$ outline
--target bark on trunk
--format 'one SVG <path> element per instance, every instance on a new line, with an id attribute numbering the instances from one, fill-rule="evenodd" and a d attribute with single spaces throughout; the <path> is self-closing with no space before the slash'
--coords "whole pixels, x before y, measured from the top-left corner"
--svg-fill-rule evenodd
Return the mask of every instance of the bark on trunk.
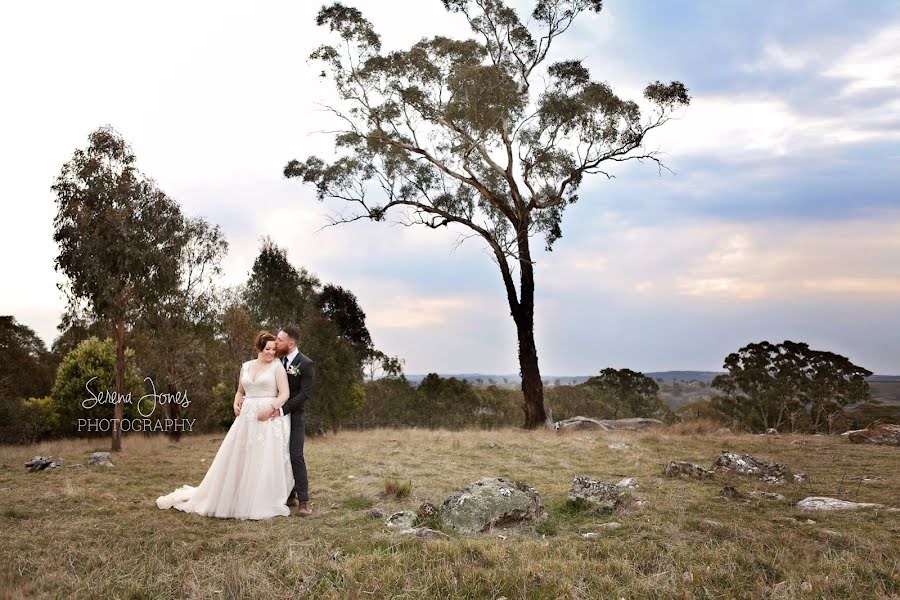
<path id="1" fill-rule="evenodd" d="M 123 318 L 116 321 L 116 400 L 114 404 L 111 450 L 115 452 L 121 451 L 121 423 L 123 416 L 123 408 L 121 399 L 124 398 L 125 390 L 124 378 L 125 362 L 125 346 L 124 323 Z"/>
<path id="2" fill-rule="evenodd" d="M 517 329 L 520 369 L 524 402 L 523 408 L 525 417 L 524 428 L 535 429 L 544 425 L 546 421 L 546 414 L 543 401 L 543 384 L 541 379 L 534 336 L 534 271 L 530 256 L 529 240 L 526 231 L 519 234 L 518 239 L 521 296 L 517 307 L 512 310 Z"/>
<path id="3" fill-rule="evenodd" d="M 182 434 L 180 427 L 175 425 L 180 418 L 180 405 L 172 400 L 176 395 L 176 386 L 172 383 L 168 383 L 169 402 L 167 403 L 168 411 L 168 416 L 172 421 L 172 425 L 168 432 L 168 436 L 172 442 L 179 442 Z"/>

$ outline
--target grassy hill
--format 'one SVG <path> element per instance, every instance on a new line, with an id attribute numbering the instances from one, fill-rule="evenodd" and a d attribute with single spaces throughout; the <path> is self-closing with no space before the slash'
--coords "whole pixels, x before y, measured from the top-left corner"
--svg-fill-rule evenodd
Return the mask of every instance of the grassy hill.
<path id="1" fill-rule="evenodd" d="M 888 504 L 900 504 L 899 449 L 851 445 L 841 437 L 803 436 L 695 435 L 681 428 L 648 432 L 555 434 L 550 432 L 382 430 L 351 432 L 307 440 L 313 517 L 283 517 L 261 522 L 212 519 L 154 507 L 155 498 L 185 483 L 199 484 L 223 435 L 191 435 L 175 446 L 162 438 L 127 437 L 112 469 L 61 469 L 30 474 L 21 465 L 36 454 L 62 456 L 67 464 L 84 462 L 90 451 L 107 449 L 108 442 L 67 440 L 28 447 L 0 447 L 1 597 L 246 598 L 700 598 L 885 598 L 900 595 L 900 512 L 803 513 L 791 504 L 812 494 Z M 550 518 L 540 526 L 430 542 L 406 539 L 365 516 L 372 505 L 391 511 L 416 508 L 424 501 L 439 504 L 452 491 L 483 476 L 505 476 L 531 483 L 542 495 Z M 704 482 L 665 479 L 662 466 L 672 458 L 709 465 L 722 449 L 751 453 L 809 474 L 807 483 L 770 485 L 731 475 Z M 613 482 L 633 476 L 641 486 L 626 509 L 610 515 L 593 516 L 569 510 L 563 501 L 574 476 L 582 474 Z M 719 496 L 724 485 L 782 493 L 787 500 L 743 503 Z M 382 494 L 388 477 L 411 482 L 411 497 L 399 499 Z M 579 535 L 612 520 L 622 525 L 588 540 Z M 627 442 L 625 450 L 609 449 L 612 442 Z"/>

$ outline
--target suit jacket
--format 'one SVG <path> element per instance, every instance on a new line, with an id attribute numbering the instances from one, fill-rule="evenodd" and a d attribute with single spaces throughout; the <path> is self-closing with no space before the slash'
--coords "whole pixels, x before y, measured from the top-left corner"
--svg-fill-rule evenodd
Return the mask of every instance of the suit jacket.
<path id="1" fill-rule="evenodd" d="M 313 360 L 299 352 L 288 366 L 288 370 L 292 367 L 299 366 L 300 371 L 298 375 L 293 375 L 288 372 L 289 392 L 289 398 L 282 407 L 283 414 L 293 413 L 300 415 L 304 413 L 307 400 L 310 398 L 312 389 L 315 382 L 315 366 Z"/>

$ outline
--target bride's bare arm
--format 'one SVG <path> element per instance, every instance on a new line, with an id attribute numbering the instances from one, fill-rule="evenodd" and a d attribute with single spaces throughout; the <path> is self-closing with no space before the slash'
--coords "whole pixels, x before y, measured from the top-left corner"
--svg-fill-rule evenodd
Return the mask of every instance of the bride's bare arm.
<path id="1" fill-rule="evenodd" d="M 238 385 L 236 393 L 234 399 L 233 408 L 236 417 L 240 414 L 241 407 L 244 397 L 246 393 L 243 387 L 241 379 L 242 371 L 240 371 L 238 379 Z"/>

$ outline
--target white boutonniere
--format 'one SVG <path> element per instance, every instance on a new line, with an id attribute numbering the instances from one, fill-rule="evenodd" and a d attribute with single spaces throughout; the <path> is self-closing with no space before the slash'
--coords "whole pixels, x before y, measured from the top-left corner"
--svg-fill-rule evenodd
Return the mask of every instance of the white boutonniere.
<path id="1" fill-rule="evenodd" d="M 300 374 L 300 369 L 299 365 L 293 365 L 286 369 L 287 374 L 290 375 L 295 376 L 299 376 Z"/>

